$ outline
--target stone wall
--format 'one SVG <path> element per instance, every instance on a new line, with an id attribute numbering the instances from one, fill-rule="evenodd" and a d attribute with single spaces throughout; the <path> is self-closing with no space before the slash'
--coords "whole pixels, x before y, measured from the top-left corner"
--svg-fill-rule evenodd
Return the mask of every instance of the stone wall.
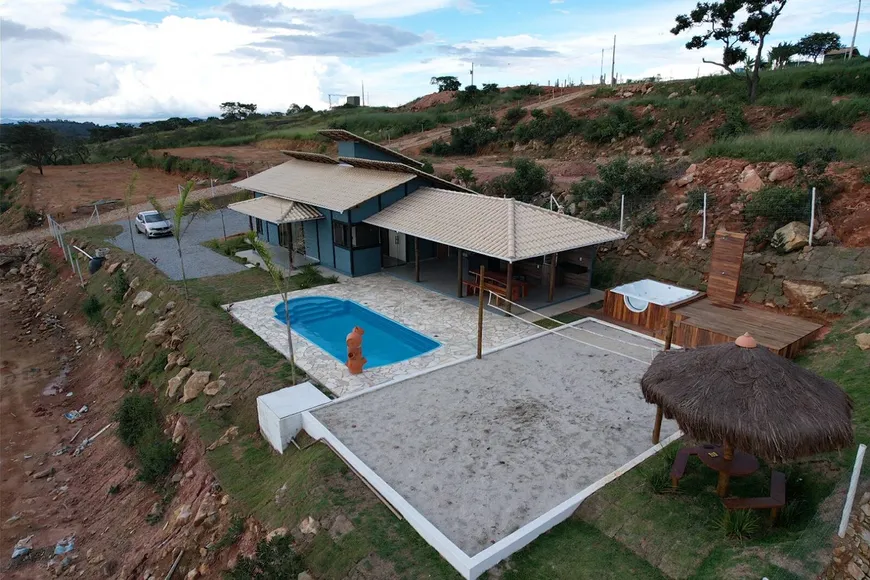
<path id="1" fill-rule="evenodd" d="M 862 495 L 857 507 L 853 511 L 845 537 L 841 539 L 837 538 L 837 545 L 834 549 L 831 563 L 826 570 L 820 577 L 825 580 L 861 580 L 870 579 L 870 491 Z"/>
<path id="2" fill-rule="evenodd" d="M 849 308 L 870 304 L 870 248 L 847 248 L 832 246 L 819 246 L 784 255 L 771 251 L 745 254 L 739 289 L 750 302 L 771 307 L 786 307 L 803 308 L 829 314 L 841 314 Z M 711 249 L 677 241 L 664 247 L 642 238 L 631 238 L 600 250 L 593 274 L 593 285 L 599 289 L 646 278 L 670 282 L 682 287 L 705 290 Z"/>

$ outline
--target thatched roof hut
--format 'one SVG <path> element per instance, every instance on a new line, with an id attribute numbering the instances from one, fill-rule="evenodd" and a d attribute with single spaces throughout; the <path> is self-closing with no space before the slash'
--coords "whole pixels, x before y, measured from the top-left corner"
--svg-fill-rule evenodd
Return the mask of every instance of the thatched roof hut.
<path id="1" fill-rule="evenodd" d="M 756 347 L 754 340 L 746 334 L 735 342 L 684 350 L 670 350 L 659 353 L 640 382 L 646 402 L 660 405 L 666 418 L 673 418 L 687 435 L 694 439 L 717 443 L 722 442 L 772 461 L 781 461 L 844 448 L 854 443 L 851 419 L 852 400 L 839 386 L 762 347 Z"/>

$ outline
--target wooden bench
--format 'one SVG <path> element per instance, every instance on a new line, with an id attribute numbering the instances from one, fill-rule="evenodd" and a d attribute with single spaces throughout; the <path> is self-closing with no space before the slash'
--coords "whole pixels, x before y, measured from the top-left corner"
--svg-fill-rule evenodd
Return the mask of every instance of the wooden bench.
<path id="1" fill-rule="evenodd" d="M 769 497 L 753 498 L 729 498 L 723 499 L 723 503 L 727 510 L 752 509 L 771 509 L 771 517 L 775 520 L 778 514 L 780 508 L 784 507 L 786 500 L 786 477 L 784 473 L 773 470 L 771 476 L 771 488 Z"/>
<path id="2" fill-rule="evenodd" d="M 679 450 L 672 466 L 670 474 L 672 486 L 675 490 L 678 486 L 679 481 L 683 476 L 690 456 L 697 455 L 699 451 L 697 447 L 687 447 Z"/>

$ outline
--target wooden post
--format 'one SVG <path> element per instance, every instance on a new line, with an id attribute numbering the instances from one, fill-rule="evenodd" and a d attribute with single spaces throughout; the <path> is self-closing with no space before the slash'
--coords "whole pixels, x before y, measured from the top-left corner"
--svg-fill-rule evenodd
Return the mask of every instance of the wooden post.
<path id="1" fill-rule="evenodd" d="M 660 440 L 660 435 L 663 416 L 663 409 L 661 405 L 657 405 L 655 422 L 652 437 L 652 444 L 658 444 Z"/>
<path id="2" fill-rule="evenodd" d="M 506 293 L 508 302 L 506 303 L 506 309 L 509 314 L 511 311 L 513 296 L 512 292 L 513 288 L 513 262 L 508 262 L 507 270 Z"/>
<path id="3" fill-rule="evenodd" d="M 717 494 L 719 497 L 723 497 L 727 496 L 728 492 L 730 476 L 727 471 L 720 471 L 719 473 L 717 487 Z M 733 450 L 728 441 L 724 441 L 722 446 L 723 452 L 723 458 L 726 462 L 730 462 L 733 458 Z"/>
<path id="4" fill-rule="evenodd" d="M 478 289 L 479 297 L 478 320 L 477 352 L 477 359 L 482 359 L 483 324 L 484 302 L 484 286 L 483 282 L 485 275 L 485 265 L 481 265 L 479 271 Z"/>
<path id="5" fill-rule="evenodd" d="M 462 250 L 456 247 L 458 256 L 457 265 L 457 296 L 461 298 L 463 295 L 463 269 Z"/>
<path id="6" fill-rule="evenodd" d="M 556 277 L 556 269 L 558 257 L 558 253 L 554 253 L 551 258 L 551 262 L 549 276 L 549 285 L 547 302 L 553 302 L 554 298 L 555 285 Z"/>
<path id="7" fill-rule="evenodd" d="M 673 319 L 669 319 L 665 336 L 665 341 L 664 350 L 667 351 L 671 349 L 674 329 L 674 323 Z"/>
<path id="8" fill-rule="evenodd" d="M 419 238 L 415 236 L 414 239 L 415 264 L 415 282 L 420 283 L 420 265 Z"/>

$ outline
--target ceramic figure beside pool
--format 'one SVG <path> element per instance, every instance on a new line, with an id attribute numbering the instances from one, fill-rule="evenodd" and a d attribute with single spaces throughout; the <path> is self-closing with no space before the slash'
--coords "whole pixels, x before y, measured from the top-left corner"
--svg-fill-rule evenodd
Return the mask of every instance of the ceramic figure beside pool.
<path id="1" fill-rule="evenodd" d="M 309 296 L 287 300 L 292 330 L 316 345 L 343 364 L 348 360 L 348 332 L 356 327 L 365 328 L 365 355 L 367 369 L 393 364 L 425 354 L 441 346 L 439 342 L 380 314 L 354 301 L 325 296 Z M 276 319 L 286 325 L 284 304 L 280 303 L 274 309 Z"/>
<path id="2" fill-rule="evenodd" d="M 363 329 L 357 326 L 353 328 L 352 332 L 348 334 L 346 339 L 347 347 L 347 360 L 346 365 L 351 374 L 360 374 L 368 360 L 362 356 L 362 337 L 364 333 Z"/>

